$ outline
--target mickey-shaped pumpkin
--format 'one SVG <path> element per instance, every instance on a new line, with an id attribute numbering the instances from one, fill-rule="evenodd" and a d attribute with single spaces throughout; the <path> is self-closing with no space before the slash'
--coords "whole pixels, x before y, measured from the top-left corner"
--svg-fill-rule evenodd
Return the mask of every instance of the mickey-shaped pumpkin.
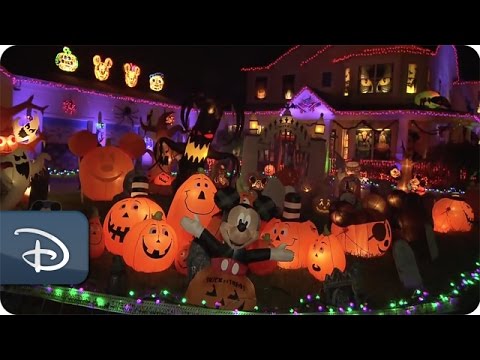
<path id="1" fill-rule="evenodd" d="M 164 271 L 172 265 L 177 254 L 177 241 L 174 229 L 168 224 L 162 220 L 163 212 L 156 212 L 152 219 L 145 220 L 135 225 L 128 233 L 125 238 L 125 242 L 123 254 L 123 258 L 126 264 L 139 272 L 151 273 Z"/>
<path id="2" fill-rule="evenodd" d="M 329 235 L 330 236 L 321 235 L 312 242 L 309 248 L 307 256 L 307 267 L 310 274 L 320 281 L 324 281 L 326 276 L 332 274 L 334 269 L 337 268 L 343 272 L 346 266 L 346 261 L 345 254 L 340 244 L 335 236 Z"/>
<path id="3" fill-rule="evenodd" d="M 103 226 L 103 232 L 105 240 L 105 244 L 108 251 L 119 256 L 123 254 L 125 238 L 129 231 L 137 224 L 151 218 L 155 213 L 160 212 L 164 213 L 163 209 L 154 201 L 147 197 L 148 181 L 146 178 L 140 176 L 134 178 L 132 184 L 132 197 L 121 200 L 115 203 L 106 215 Z"/>
<path id="4" fill-rule="evenodd" d="M 94 259 L 100 257 L 104 252 L 105 247 L 105 243 L 103 233 L 102 226 L 98 212 L 98 209 L 94 208 L 89 218 L 89 244 L 90 248 L 89 255 L 90 253 L 90 258 Z"/>
<path id="5" fill-rule="evenodd" d="M 68 144 L 70 151 L 81 158 L 79 169 L 79 174 L 82 192 L 90 199 L 96 201 L 111 201 L 116 194 L 122 192 L 123 188 L 123 184 L 126 174 L 134 168 L 133 160 L 143 154 L 146 149 L 145 144 L 142 138 L 136 134 L 132 133 L 125 134 L 119 141 L 119 147 L 109 146 L 101 147 L 97 146 L 97 137 L 86 129 L 73 135 L 69 140 Z"/>
<path id="6" fill-rule="evenodd" d="M 217 196 L 217 198 L 224 199 L 228 198 L 233 200 L 229 204 L 216 201 L 218 206 L 226 210 L 230 209 L 226 218 L 220 225 L 220 232 L 224 242 L 220 242 L 206 229 L 202 225 L 197 217 L 193 219 L 185 216 L 181 221 L 182 227 L 195 237 L 194 241 L 207 250 L 212 258 L 212 265 L 198 272 L 191 282 L 186 294 L 187 300 L 190 304 L 200 305 L 202 300 L 207 300 L 207 306 L 224 308 L 232 310 L 237 309 L 251 310 L 255 305 L 254 289 L 245 275 L 247 270 L 247 263 L 266 260 L 293 261 L 293 252 L 285 249 L 286 243 L 276 248 L 247 250 L 246 247 L 258 239 L 261 216 L 265 219 L 272 216 L 264 210 L 270 208 L 262 203 L 273 201 L 261 195 L 252 205 L 244 203 L 240 204 L 240 197 L 234 189 L 229 188 L 218 191 L 227 191 L 231 192 L 230 196 Z M 209 303 L 207 299 L 200 297 L 208 292 L 217 294 L 215 304 Z M 227 288 L 218 296 L 220 284 L 228 284 Z M 211 279 L 218 279 L 213 284 Z M 228 302 L 235 298 L 234 302 Z M 242 290 L 242 295 L 238 294 Z"/>

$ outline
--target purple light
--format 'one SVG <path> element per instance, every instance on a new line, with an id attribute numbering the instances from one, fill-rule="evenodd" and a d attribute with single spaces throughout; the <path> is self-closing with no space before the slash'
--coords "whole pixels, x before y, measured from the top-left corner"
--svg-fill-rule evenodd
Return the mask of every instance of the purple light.
<path id="1" fill-rule="evenodd" d="M 218 302 L 215 302 L 214 306 L 218 309 L 221 305 L 221 303 L 217 301 Z"/>
<path id="2" fill-rule="evenodd" d="M 411 315 L 411 311 L 407 309 L 406 312 L 407 315 Z"/>
<path id="3" fill-rule="evenodd" d="M 323 306 L 319 305 L 321 306 L 318 306 L 318 311 L 321 312 L 323 311 Z"/>
<path id="4" fill-rule="evenodd" d="M 81 293 L 85 292 L 84 291 L 84 288 L 82 287 L 77 290 Z"/>
<path id="5" fill-rule="evenodd" d="M 344 311 L 343 307 L 339 307 L 339 309 L 338 310 L 343 313 L 344 313 Z"/>
<path id="6" fill-rule="evenodd" d="M 352 302 L 349 303 L 350 307 L 354 308 L 352 307 L 354 307 L 354 303 Z"/>
<path id="7" fill-rule="evenodd" d="M 423 294 L 424 296 L 428 296 L 429 295 L 428 292 L 424 291 Z"/>
<path id="8" fill-rule="evenodd" d="M 129 312 L 132 308 L 133 307 L 129 304 L 126 304 L 124 307 L 124 311 L 127 312 Z"/>
<path id="9" fill-rule="evenodd" d="M 419 301 L 423 301 L 425 299 L 421 296 L 417 299 L 419 299 Z"/>
<path id="10" fill-rule="evenodd" d="M 307 298 L 307 300 L 311 301 L 312 299 L 312 297 L 309 293 L 306 298 Z"/>
<path id="11" fill-rule="evenodd" d="M 157 299 L 155 302 L 157 305 L 160 304 L 160 299 Z"/>
<path id="12" fill-rule="evenodd" d="M 48 286 L 46 289 L 47 292 L 50 293 L 52 292 L 52 287 Z"/>
<path id="13" fill-rule="evenodd" d="M 136 300 L 137 305 L 138 304 L 141 304 L 142 302 L 142 301 L 140 298 Z"/>

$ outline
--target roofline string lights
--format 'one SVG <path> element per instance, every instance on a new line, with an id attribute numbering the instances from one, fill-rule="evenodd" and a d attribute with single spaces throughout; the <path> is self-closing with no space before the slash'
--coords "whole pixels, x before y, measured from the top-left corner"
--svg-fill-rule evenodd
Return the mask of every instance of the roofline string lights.
<path id="1" fill-rule="evenodd" d="M 116 313 L 131 314 L 163 314 L 244 315 L 285 314 L 298 315 L 307 314 L 344 315 L 408 315 L 438 313 L 450 313 L 456 311 L 456 305 L 459 297 L 466 291 L 480 282 L 480 262 L 477 261 L 475 270 L 461 273 L 456 282 L 450 281 L 448 289 L 434 296 L 424 289 L 416 289 L 410 299 L 398 299 L 390 300 L 386 309 L 372 309 L 365 303 L 356 304 L 351 302 L 344 307 L 337 307 L 326 305 L 321 302 L 321 296 L 317 294 L 308 294 L 299 299 L 299 305 L 280 312 L 276 309 L 262 308 L 255 306 L 253 313 L 235 310 L 231 311 L 192 306 L 187 304 L 188 300 L 184 297 L 173 294 L 167 289 L 162 289 L 157 292 L 140 296 L 133 290 L 129 291 L 128 296 L 122 297 L 88 291 L 82 288 L 52 287 L 7 286 L 3 291 L 39 297 L 48 300 Z"/>

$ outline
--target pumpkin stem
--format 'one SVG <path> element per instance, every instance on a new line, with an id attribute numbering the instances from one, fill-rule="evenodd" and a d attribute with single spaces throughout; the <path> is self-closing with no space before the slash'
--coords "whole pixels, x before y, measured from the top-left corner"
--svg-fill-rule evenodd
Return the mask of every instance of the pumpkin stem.
<path id="1" fill-rule="evenodd" d="M 205 174 L 205 169 L 204 169 L 200 167 L 201 168 L 198 168 L 197 172 L 200 174 Z"/>
<path id="2" fill-rule="evenodd" d="M 152 218 L 155 220 L 160 221 L 161 221 L 163 217 L 163 213 L 161 211 L 157 211 L 153 216 Z"/>
<path id="3" fill-rule="evenodd" d="M 271 238 L 269 233 L 267 233 L 263 235 L 262 240 L 268 243 L 271 242 Z"/>

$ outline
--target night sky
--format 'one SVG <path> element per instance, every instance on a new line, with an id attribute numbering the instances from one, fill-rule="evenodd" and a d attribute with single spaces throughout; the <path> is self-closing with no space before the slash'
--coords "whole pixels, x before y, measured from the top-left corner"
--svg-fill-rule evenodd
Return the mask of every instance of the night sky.
<path id="1" fill-rule="evenodd" d="M 122 90 L 126 87 L 123 78 L 123 70 L 118 64 L 132 62 L 140 66 L 142 73 L 137 89 L 152 94 L 148 87 L 148 75 L 155 72 L 164 72 L 166 84 L 161 94 L 172 99 L 178 103 L 192 92 L 201 91 L 223 102 L 243 103 L 245 95 L 245 74 L 240 71 L 240 67 L 266 65 L 288 50 L 291 46 L 145 46 L 106 46 L 96 45 L 88 46 L 68 45 L 79 60 L 79 67 L 75 73 L 69 74 L 59 71 L 54 62 L 55 56 L 65 45 L 45 46 L 28 46 L 23 45 L 10 48 L 1 57 L 1 65 L 13 73 L 48 80 L 71 83 L 75 80 L 82 79 L 90 81 L 97 86 L 99 82 L 94 78 L 92 58 L 97 53 L 103 58 L 110 56 L 114 62 L 108 82 Z M 475 50 L 464 46 L 457 46 L 462 80 L 479 80 L 479 58 Z"/>

